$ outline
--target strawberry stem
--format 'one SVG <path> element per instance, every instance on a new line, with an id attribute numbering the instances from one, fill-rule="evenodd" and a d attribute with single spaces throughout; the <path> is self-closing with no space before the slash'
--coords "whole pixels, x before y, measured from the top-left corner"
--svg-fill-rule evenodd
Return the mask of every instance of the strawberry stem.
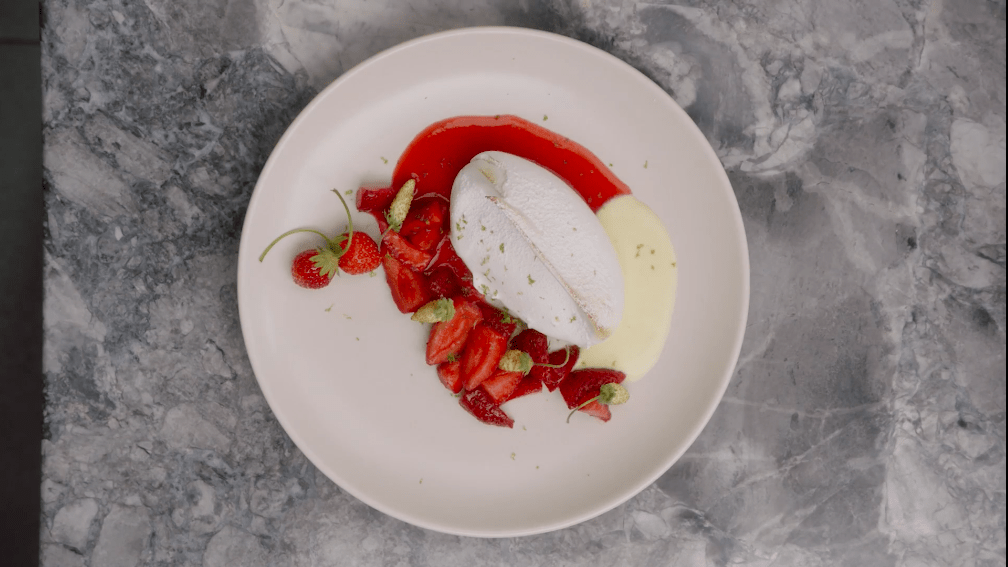
<path id="1" fill-rule="evenodd" d="M 570 356 L 570 352 L 569 347 L 564 349 L 565 354 L 565 358 L 563 362 L 559 364 L 539 363 L 535 363 L 536 366 L 540 366 L 548 368 L 561 368 L 565 366 L 569 361 Z"/>
<path id="2" fill-rule="evenodd" d="M 282 234 L 269 244 L 260 256 L 258 261 L 262 262 L 269 251 L 282 239 L 292 234 L 299 233 L 308 232 L 316 234 L 322 237 L 325 241 L 326 247 L 337 253 L 337 257 L 341 256 L 349 247 L 352 241 L 354 229 L 351 215 L 347 203 L 341 194 L 335 188 L 332 190 L 340 200 L 345 210 L 348 221 L 348 235 L 346 241 L 346 246 L 341 247 L 339 240 L 332 240 L 323 233 L 315 229 L 305 228 L 293 229 Z"/>
<path id="3" fill-rule="evenodd" d="M 579 410 L 591 403 L 591 402 L 596 401 L 601 398 L 601 394 L 600 394 L 584 402 L 572 410 L 568 416 L 567 421 L 568 425 L 571 417 L 575 413 Z"/>
<path id="4" fill-rule="evenodd" d="M 340 200 L 345 210 L 347 216 L 348 222 L 348 236 L 346 242 L 346 247 L 342 249 L 344 253 L 351 244 L 354 230 L 352 219 L 348 206 L 345 200 L 338 190 L 332 188 L 332 191 Z"/>
<path id="5" fill-rule="evenodd" d="M 331 246 L 332 242 L 327 236 L 320 231 L 308 228 L 300 228 L 287 231 L 279 236 L 267 246 L 259 258 L 259 261 L 262 262 L 267 253 L 271 250 L 274 245 L 287 236 L 297 233 L 308 232 L 316 234 L 322 237 L 326 242 L 326 246 Z"/>

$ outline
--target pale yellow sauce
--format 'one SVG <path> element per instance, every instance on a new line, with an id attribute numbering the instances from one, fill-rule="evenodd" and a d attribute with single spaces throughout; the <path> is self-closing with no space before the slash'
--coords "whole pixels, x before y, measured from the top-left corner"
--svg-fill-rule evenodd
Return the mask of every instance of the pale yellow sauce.
<path id="1" fill-rule="evenodd" d="M 606 340 L 582 351 L 575 368 L 613 368 L 626 374 L 629 381 L 639 380 L 657 363 L 668 337 L 675 300 L 677 281 L 676 255 L 669 236 L 660 219 L 645 205 L 629 194 L 611 199 L 597 211 L 597 216 L 617 253 L 624 280 L 625 302 L 621 321 L 614 333 Z"/>

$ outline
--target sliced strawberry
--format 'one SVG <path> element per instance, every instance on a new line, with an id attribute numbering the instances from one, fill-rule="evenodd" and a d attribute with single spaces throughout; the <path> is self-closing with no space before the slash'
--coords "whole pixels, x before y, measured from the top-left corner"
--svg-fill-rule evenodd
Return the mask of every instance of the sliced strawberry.
<path id="1" fill-rule="evenodd" d="M 459 357 L 470 333 L 474 326 L 482 320 L 482 314 L 473 302 L 462 298 L 455 298 L 453 302 L 455 311 L 454 317 L 448 321 L 433 323 L 427 345 L 426 354 L 426 362 L 430 365 L 436 365 L 448 361 L 451 355 Z"/>
<path id="2" fill-rule="evenodd" d="M 356 200 L 356 207 L 358 211 L 369 213 L 377 220 L 379 227 L 379 232 L 384 233 L 388 227 L 388 223 L 385 217 L 385 213 L 396 196 L 397 190 L 391 187 L 374 188 L 370 187 L 362 187 L 357 191 Z"/>
<path id="3" fill-rule="evenodd" d="M 357 191 L 356 200 L 356 207 L 358 211 L 372 213 L 383 213 L 387 210 L 394 199 L 398 190 L 392 187 L 362 187 Z"/>
<path id="4" fill-rule="evenodd" d="M 434 270 L 429 273 L 428 280 L 432 295 L 436 297 L 452 297 L 462 295 L 464 289 L 450 269 L 443 267 Z"/>
<path id="5" fill-rule="evenodd" d="M 449 207 L 449 202 L 440 197 L 432 197 L 428 198 L 422 197 L 416 200 L 416 218 L 432 226 L 442 226 L 447 227 L 446 223 L 448 219 Z"/>
<path id="6" fill-rule="evenodd" d="M 520 350 L 526 352 L 531 358 L 534 364 L 529 374 L 535 376 L 541 385 L 542 380 L 546 373 L 547 368 L 537 365 L 548 362 L 548 339 L 544 334 L 534 329 L 527 328 L 512 339 L 510 348 Z"/>
<path id="7" fill-rule="evenodd" d="M 527 328 L 513 338 L 511 348 L 524 351 L 529 354 L 534 363 L 543 363 L 547 362 L 548 356 L 548 339 L 543 333 L 531 328 Z"/>
<path id="8" fill-rule="evenodd" d="M 508 338 L 499 333 L 484 320 L 475 326 L 470 333 L 463 350 L 462 359 L 462 375 L 466 390 L 474 390 L 484 381 L 491 376 L 496 369 L 503 354 L 507 348 Z"/>
<path id="9" fill-rule="evenodd" d="M 404 222 L 400 233 L 411 245 L 420 250 L 427 252 L 432 252 L 437 244 L 443 237 L 439 227 L 434 226 L 430 226 L 421 220 L 416 219 L 412 219 Z"/>
<path id="10" fill-rule="evenodd" d="M 382 251 L 389 254 L 414 271 L 421 272 L 426 268 L 432 257 L 432 255 L 417 248 L 412 245 L 398 233 L 393 230 L 386 231 L 382 239 Z"/>
<path id="11" fill-rule="evenodd" d="M 585 413 L 586 413 L 595 417 L 604 422 L 608 422 L 611 418 L 611 412 L 608 405 L 602 404 L 597 401 L 593 401 L 578 410 Z"/>
<path id="12" fill-rule="evenodd" d="M 377 244 L 368 234 L 360 232 L 354 232 L 351 243 L 346 248 L 338 263 L 340 269 L 349 274 L 355 275 L 369 272 L 376 269 L 381 263 L 381 256 Z"/>
<path id="13" fill-rule="evenodd" d="M 569 359 L 563 349 L 549 353 L 548 362 L 554 365 L 562 364 L 567 357 L 567 362 L 562 368 L 554 368 L 542 367 L 543 373 L 543 382 L 549 391 L 554 391 L 563 381 L 571 371 L 579 355 L 579 348 L 575 345 L 571 345 L 566 348 L 569 352 Z"/>
<path id="14" fill-rule="evenodd" d="M 572 371 L 559 386 L 560 391 L 569 409 L 573 409 L 588 400 L 599 395 L 601 385 L 608 383 L 621 383 L 625 378 L 625 373 L 610 369 L 590 368 Z"/>
<path id="15" fill-rule="evenodd" d="M 472 274 L 464 262 L 458 255 L 451 243 L 450 236 L 446 235 L 438 244 L 435 250 L 429 269 L 433 269 L 444 266 L 449 267 L 461 279 L 467 279 L 471 280 Z"/>
<path id="16" fill-rule="evenodd" d="M 541 379 L 531 373 L 525 375 L 515 388 L 508 398 L 510 400 L 530 394 L 541 393 L 543 385 Z"/>
<path id="17" fill-rule="evenodd" d="M 491 376 L 480 384 L 480 388 L 486 391 L 489 396 L 496 404 L 500 404 L 510 399 L 511 395 L 523 378 L 523 373 L 515 371 L 506 371 L 498 368 Z"/>
<path id="18" fill-rule="evenodd" d="M 448 232 L 448 203 L 439 197 L 429 197 L 415 199 L 399 233 L 417 249 L 427 252 L 432 252 Z"/>
<path id="19" fill-rule="evenodd" d="M 385 255 L 382 259 L 388 285 L 395 304 L 402 313 L 411 313 L 432 299 L 426 279 L 423 275 L 410 269 L 390 255 Z"/>
<path id="20" fill-rule="evenodd" d="M 486 392 L 481 389 L 467 391 L 460 397 L 459 401 L 460 405 L 480 421 L 490 424 L 504 427 L 513 428 L 514 421 L 496 404 L 493 401 Z"/>
<path id="21" fill-rule="evenodd" d="M 459 393 L 462 389 L 463 384 L 461 376 L 461 363 L 458 359 L 453 361 L 441 363 L 437 367 L 437 374 L 443 385 L 454 393 Z"/>
<path id="22" fill-rule="evenodd" d="M 529 328 L 524 330 L 513 338 L 510 345 L 511 349 L 520 350 L 529 354 L 534 364 L 532 368 L 523 378 L 509 397 L 511 399 L 534 393 L 540 392 L 543 384 L 543 378 L 549 369 L 537 364 L 548 363 L 548 340 L 546 336 L 537 330 Z"/>
<path id="23" fill-rule="evenodd" d="M 479 302 L 479 307 L 483 314 L 483 318 L 485 323 L 503 336 L 509 339 L 516 329 L 518 321 L 503 311 L 485 302 Z"/>

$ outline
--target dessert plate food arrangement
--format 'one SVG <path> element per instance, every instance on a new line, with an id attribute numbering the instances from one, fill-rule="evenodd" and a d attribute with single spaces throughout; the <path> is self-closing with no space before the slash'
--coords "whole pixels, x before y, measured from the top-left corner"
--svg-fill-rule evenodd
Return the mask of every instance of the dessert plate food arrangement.
<path id="1" fill-rule="evenodd" d="M 343 489 L 385 513 L 419 526 L 460 535 L 502 537 L 546 532 L 586 520 L 617 506 L 651 483 L 679 458 L 708 422 L 734 370 L 745 326 L 749 291 L 748 256 L 741 218 L 730 184 L 713 151 L 691 120 L 661 89 L 628 65 L 590 46 L 552 34 L 509 28 L 477 28 L 427 36 L 386 51 L 351 70 L 317 96 L 288 129 L 263 169 L 247 212 L 238 261 L 239 312 L 249 357 L 263 393 L 282 426 L 310 460 Z"/>

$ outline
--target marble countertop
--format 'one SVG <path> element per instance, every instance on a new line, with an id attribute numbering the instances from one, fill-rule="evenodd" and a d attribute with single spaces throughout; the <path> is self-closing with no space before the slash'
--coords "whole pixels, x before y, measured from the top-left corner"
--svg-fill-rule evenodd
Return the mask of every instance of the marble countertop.
<path id="1" fill-rule="evenodd" d="M 44 0 L 42 42 L 45 204 L 45 418 L 42 496 L 42 564 L 48 566 L 584 565 L 765 566 L 1005 565 L 1005 115 L 1005 1 L 910 2 L 834 0 L 763 2 L 500 1 L 168 0 Z M 592 521 L 541 536 L 496 540 L 456 537 L 420 529 L 378 513 L 344 492 L 315 469 L 287 437 L 262 397 L 246 355 L 237 314 L 235 263 L 244 212 L 259 172 L 279 136 L 310 99 L 340 74 L 385 48 L 431 32 L 476 25 L 523 26 L 564 34 L 608 51 L 646 73 L 685 108 L 712 144 L 729 174 L 744 220 L 750 250 L 752 287 L 749 324 L 736 372 L 712 421 L 682 459 L 642 493 Z"/>

